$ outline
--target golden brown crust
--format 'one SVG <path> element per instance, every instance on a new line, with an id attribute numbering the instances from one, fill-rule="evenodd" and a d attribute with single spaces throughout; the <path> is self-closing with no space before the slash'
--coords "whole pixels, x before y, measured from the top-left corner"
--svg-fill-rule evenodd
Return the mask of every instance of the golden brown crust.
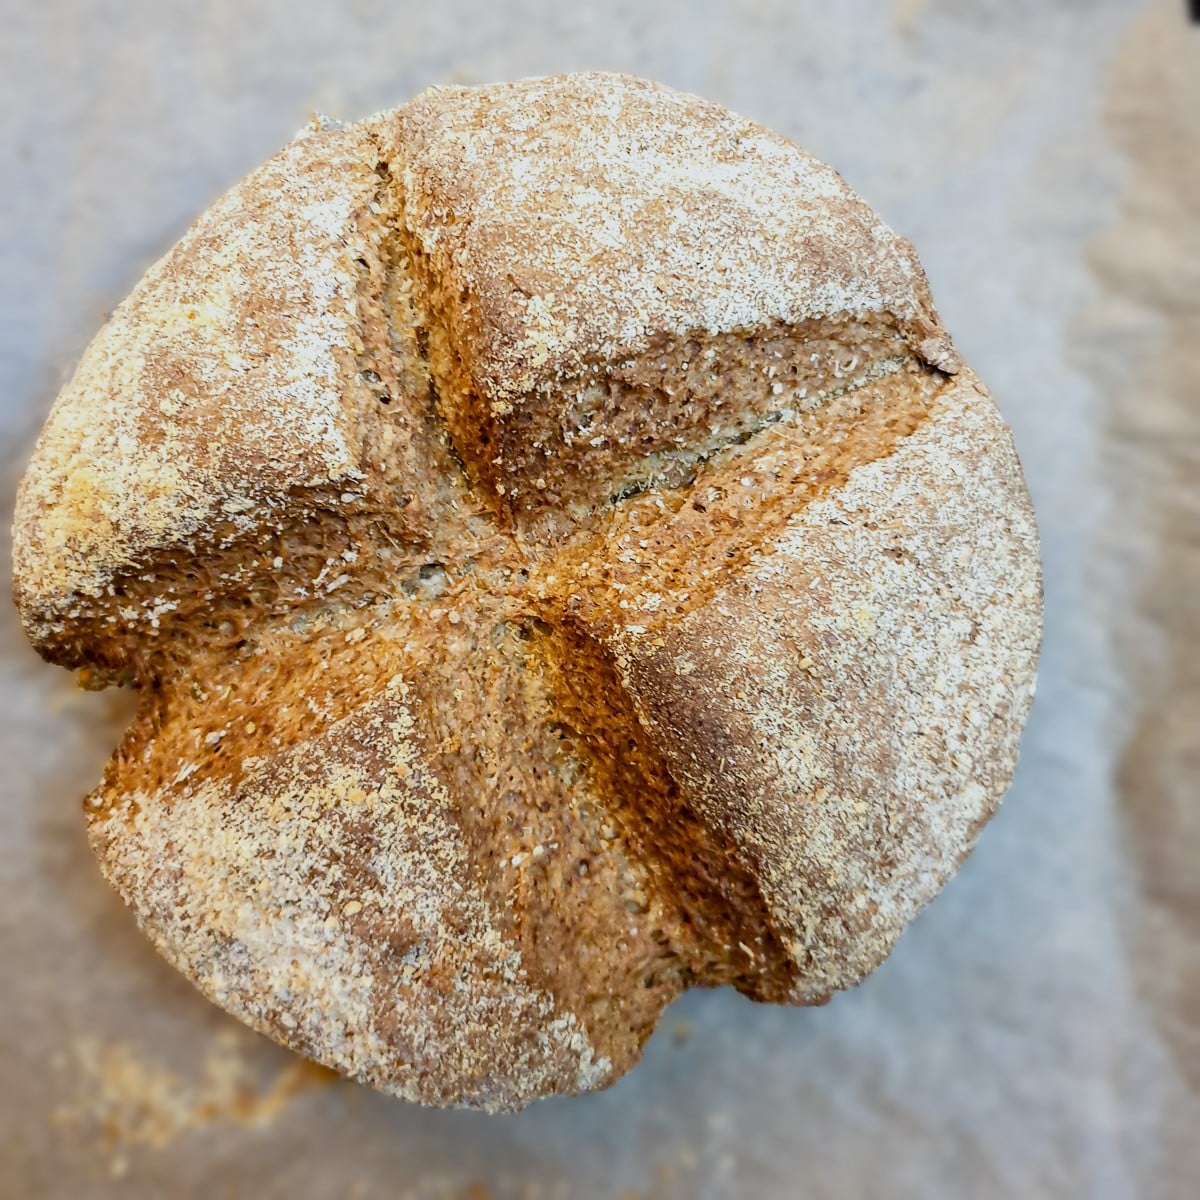
<path id="1" fill-rule="evenodd" d="M 353 225 L 356 211 L 371 202 L 376 184 L 362 130 L 316 134 L 293 143 L 211 207 L 147 274 L 98 334 L 54 407 L 19 490 L 15 520 L 14 553 L 18 603 L 32 635 L 40 640 L 42 623 L 62 623 L 81 597 L 97 597 L 121 569 L 223 522 L 244 530 L 269 517 L 273 502 L 308 488 L 351 494 L 361 492 L 361 431 L 345 403 L 361 337 L 354 307 L 358 275 L 354 260 L 366 250 Z"/>
<path id="2" fill-rule="evenodd" d="M 409 683 L 396 675 L 369 702 L 307 741 L 250 763 L 235 788 L 221 778 L 187 777 L 156 795 L 124 794 L 90 820 L 90 835 L 106 876 L 133 903 L 141 925 L 163 954 L 213 1000 L 263 1032 L 369 1084 L 422 1103 L 507 1109 L 540 1094 L 600 1087 L 614 1076 L 614 1063 L 596 1053 L 577 1017 L 527 977 L 527 965 L 499 925 L 473 872 L 457 805 L 438 775 L 436 750 L 422 742 Z"/>
<path id="3" fill-rule="evenodd" d="M 844 486 L 795 513 L 784 530 L 698 608 L 647 635 L 645 628 L 662 608 L 660 592 L 645 588 L 622 613 L 622 623 L 609 637 L 627 685 L 673 772 L 706 820 L 725 830 L 752 866 L 778 931 L 799 971 L 794 999 L 812 1002 L 857 982 L 883 960 L 906 925 L 956 870 L 1015 770 L 1019 734 L 1032 700 L 1042 607 L 1036 532 L 1009 437 L 985 392 L 969 374 L 941 394 L 928 421 L 887 457 L 856 469 Z"/>
<path id="4" fill-rule="evenodd" d="M 662 1007 L 689 984 L 731 983 L 754 998 L 812 1003 L 868 973 L 968 851 L 1009 781 L 1032 689 L 1041 614 L 1036 535 L 1010 438 L 982 386 L 956 359 L 913 253 L 827 168 L 774 134 L 700 100 L 624 76 L 593 74 L 433 92 L 345 131 L 318 125 L 212 207 L 111 318 L 55 407 L 21 488 L 14 531 L 15 596 L 34 643 L 58 661 L 131 669 L 144 696 L 140 717 L 87 805 L 100 865 L 161 951 L 217 1002 L 271 1036 L 364 1081 L 422 1102 L 513 1109 L 542 1094 L 602 1087 L 633 1064 Z M 598 441 L 584 452 L 562 422 L 586 400 Z"/>
<path id="5" fill-rule="evenodd" d="M 721 107 L 648 81 L 603 72 L 474 88 L 436 88 L 398 111 L 396 138 L 404 153 L 408 224 L 443 288 L 465 298 L 456 319 L 482 400 L 498 408 L 581 375 L 588 366 L 636 357 L 655 336 L 742 331 L 850 314 L 891 313 L 916 347 L 928 340 L 927 353 L 951 354 L 914 253 L 847 186 L 838 174 L 785 139 Z"/>

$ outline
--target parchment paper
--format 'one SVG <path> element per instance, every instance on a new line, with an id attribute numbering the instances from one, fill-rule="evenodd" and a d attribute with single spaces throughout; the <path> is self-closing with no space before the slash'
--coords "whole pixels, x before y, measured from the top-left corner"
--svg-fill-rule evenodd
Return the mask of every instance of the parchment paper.
<path id="1" fill-rule="evenodd" d="M 835 165 L 922 253 L 945 321 L 1013 424 L 1044 534 L 1047 622 L 1040 688 L 1015 786 L 972 860 L 867 983 L 819 1011 L 758 1007 L 727 991 L 689 994 L 667 1014 L 641 1065 L 606 1094 L 543 1102 L 514 1118 L 419 1110 L 310 1070 L 212 1008 L 153 954 L 91 863 L 79 807 L 130 712 L 127 697 L 84 694 L 27 649 L 10 608 L 0 607 L 0 1188 L 2 1196 L 355 1197 L 1192 1197 L 1200 1194 L 1200 361 L 1200 35 L 1181 0 L 849 0 L 726 0 L 568 4 L 551 0 L 304 3 L 5 2 L 0 31 L 0 483 L 5 509 L 48 403 L 107 311 L 209 201 L 281 144 L 316 108 L 349 119 L 395 104 L 432 82 L 474 82 L 590 66 L 619 67 L 702 93 L 783 130 Z"/>

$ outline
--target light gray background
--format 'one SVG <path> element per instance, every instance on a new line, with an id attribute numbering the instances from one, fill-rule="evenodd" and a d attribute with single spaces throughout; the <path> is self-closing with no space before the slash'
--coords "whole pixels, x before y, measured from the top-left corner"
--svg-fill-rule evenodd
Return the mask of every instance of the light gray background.
<path id="1" fill-rule="evenodd" d="M 1016 785 L 973 859 L 870 980 L 821 1011 L 765 1009 L 728 992 L 689 994 L 668 1013 L 641 1066 L 601 1096 L 543 1102 L 515 1118 L 425 1111 L 341 1083 L 312 1087 L 258 1123 L 221 1098 L 202 1108 L 214 1054 L 231 1053 L 258 1094 L 288 1069 L 289 1055 L 237 1028 L 156 958 L 92 866 L 78 809 L 129 713 L 123 697 L 86 695 L 28 651 L 9 607 L 0 611 L 0 1190 L 4 1196 L 580 1197 L 1191 1197 L 1200 1193 L 1200 536 L 1200 90 L 1200 33 L 1186 24 L 1184 0 L 716 0 L 571 4 L 549 0 L 306 3 L 4 2 L 0 27 L 0 485 L 6 522 L 20 469 L 54 394 L 106 313 L 204 205 L 280 145 L 316 109 L 347 119 L 396 104 L 432 82 L 473 82 L 587 67 L 617 67 L 702 93 L 780 129 L 835 165 L 922 253 L 942 315 L 1014 427 L 1045 540 L 1047 624 L 1040 688 Z"/>

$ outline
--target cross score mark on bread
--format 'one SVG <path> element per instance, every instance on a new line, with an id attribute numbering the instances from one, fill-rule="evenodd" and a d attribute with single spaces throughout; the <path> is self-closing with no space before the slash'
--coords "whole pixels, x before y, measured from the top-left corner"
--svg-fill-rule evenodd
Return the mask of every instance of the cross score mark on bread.
<path id="1" fill-rule="evenodd" d="M 91 838 L 103 869 L 162 953 L 218 1003 L 280 1041 L 371 1084 L 423 1102 L 513 1109 L 540 1095 L 605 1086 L 634 1063 L 663 1006 L 689 985 L 731 984 L 758 1000 L 816 1003 L 868 973 L 967 853 L 1010 779 L 1032 690 L 1041 612 L 1036 533 L 1008 432 L 940 325 L 915 255 L 826 167 L 780 137 L 702 100 L 626 77 L 594 74 L 425 93 L 407 106 L 343 129 L 319 123 L 213 205 L 113 315 L 56 404 L 21 488 L 14 532 L 16 597 L 30 638 L 49 659 L 139 687 L 140 714 L 87 805 Z"/>

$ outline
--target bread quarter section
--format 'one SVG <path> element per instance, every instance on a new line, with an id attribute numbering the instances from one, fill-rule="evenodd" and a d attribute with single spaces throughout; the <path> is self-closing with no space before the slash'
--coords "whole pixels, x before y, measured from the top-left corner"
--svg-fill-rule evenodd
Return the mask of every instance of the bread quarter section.
<path id="1" fill-rule="evenodd" d="M 219 199 L 148 273 L 101 330 L 55 405 L 19 489 L 14 525 L 15 595 L 26 628 L 38 649 L 56 661 L 152 675 L 148 662 L 175 636 L 229 647 L 250 617 L 307 603 L 353 561 L 374 559 L 370 545 L 416 546 L 427 536 L 437 463 L 425 434 L 426 386 L 372 310 L 399 267 L 387 253 L 375 143 L 367 131 L 313 129 Z"/>
<path id="2" fill-rule="evenodd" d="M 951 371 L 957 360 L 934 312 L 916 256 L 849 189 L 839 175 L 774 133 L 704 101 L 626 77 L 592 74 L 475 89 L 435 89 L 398 112 L 393 133 L 403 165 L 404 236 L 420 285 L 419 309 L 445 417 L 473 478 L 487 488 L 502 512 L 551 540 L 598 503 L 649 484 L 674 482 L 671 460 L 682 452 L 703 457 L 784 408 L 802 409 L 917 357 Z"/>
<path id="3" fill-rule="evenodd" d="M 907 923 L 944 884 L 971 848 L 1012 777 L 1020 732 L 1032 698 L 1040 633 L 1041 599 L 1035 528 L 1009 435 L 982 386 L 967 375 L 941 392 L 927 420 L 889 455 L 855 468 L 843 485 L 800 509 L 771 540 L 691 602 L 671 579 L 627 597 L 604 636 L 642 718 L 688 799 L 751 863 L 776 927 L 800 973 L 794 999 L 811 1002 L 853 984 L 882 961 Z M 659 619 L 663 606 L 674 608 L 674 620 Z"/>

